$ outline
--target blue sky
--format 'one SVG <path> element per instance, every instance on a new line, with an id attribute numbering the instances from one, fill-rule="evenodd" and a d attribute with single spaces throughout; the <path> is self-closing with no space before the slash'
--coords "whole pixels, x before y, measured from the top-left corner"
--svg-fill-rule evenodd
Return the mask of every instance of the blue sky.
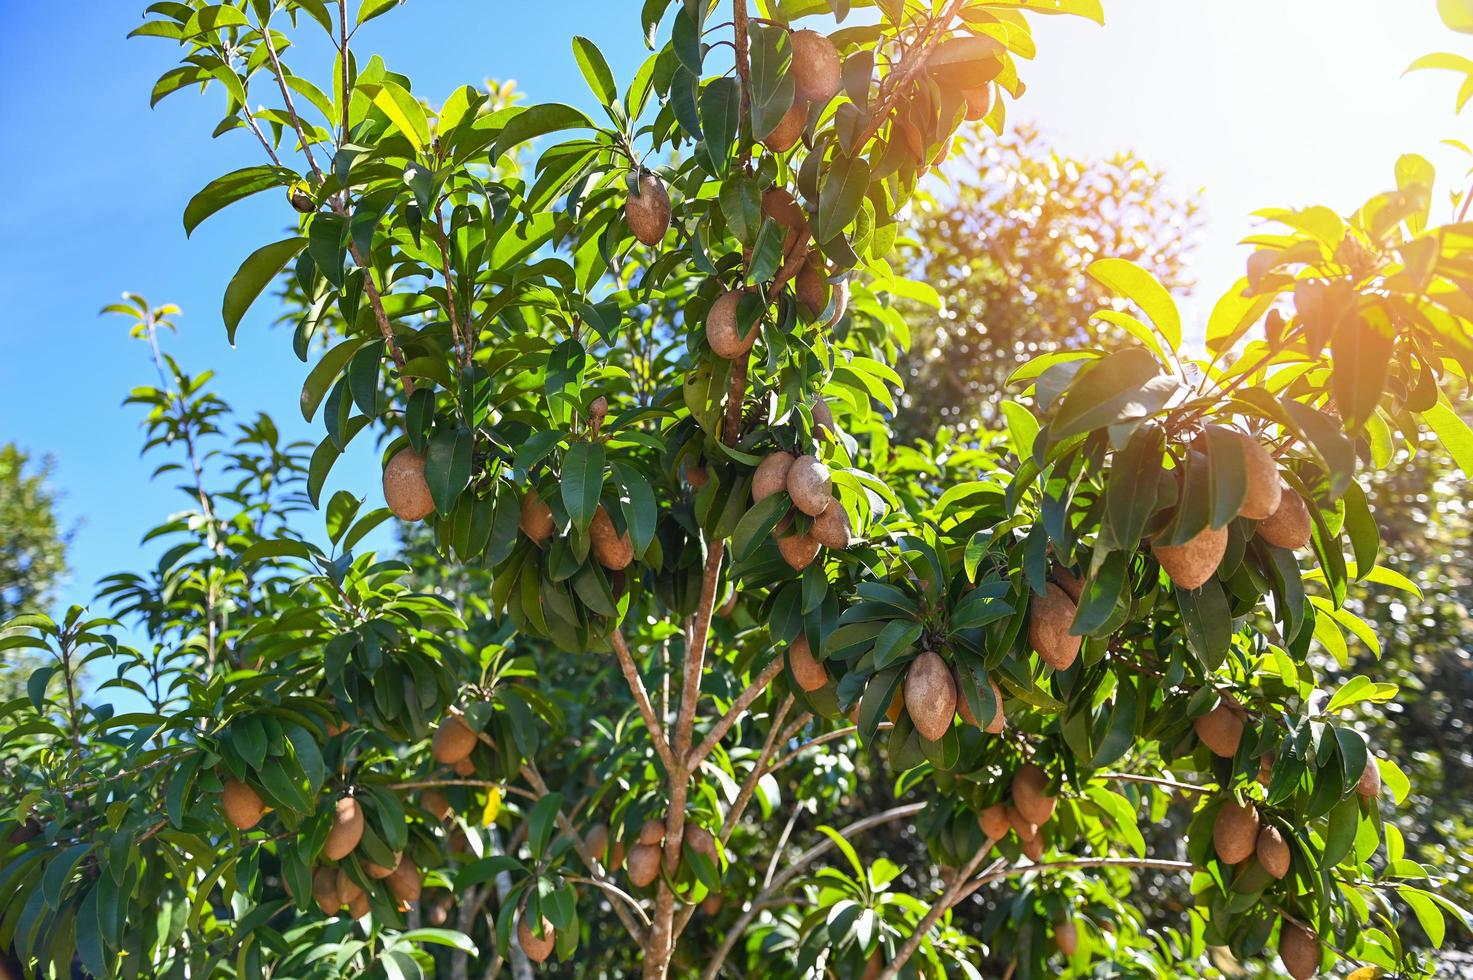
<path id="1" fill-rule="evenodd" d="M 304 424 L 295 405 L 306 367 L 291 357 L 285 333 L 268 329 L 275 312 L 263 301 L 248 317 L 231 349 L 219 315 L 222 290 L 241 259 L 286 224 L 282 199 L 271 193 L 214 216 L 186 240 L 179 217 L 189 196 L 218 174 L 259 161 L 260 152 L 242 132 L 209 140 L 222 108 L 218 94 L 178 93 L 150 111 L 147 93 L 178 55 L 170 41 L 125 38 L 145 4 L 107 0 L 62 4 L 0 0 L 0 182 L 8 190 L 0 230 L 0 438 L 55 458 L 63 522 L 79 524 L 62 602 L 87 601 L 98 578 L 118 569 L 144 569 L 155 550 L 138 546 L 142 532 L 185 501 L 169 483 L 148 480 L 156 461 L 138 458 L 140 412 L 119 406 L 129 387 L 153 381 L 145 347 L 127 338 L 124 321 L 96 316 L 125 289 L 184 307 L 179 334 L 167 344 L 188 370 L 215 369 L 217 390 L 245 418 L 268 411 L 287 435 L 318 439 L 321 427 Z M 1204 187 L 1209 225 L 1194 270 L 1202 288 L 1186 308 L 1199 316 L 1240 272 L 1253 208 L 1325 203 L 1344 211 L 1391 184 L 1392 165 L 1408 149 L 1429 154 L 1455 185 L 1467 164 L 1437 142 L 1461 133 L 1451 113 L 1456 80 L 1443 74 L 1398 78 L 1412 58 L 1434 49 L 1473 53 L 1473 41 L 1441 29 L 1432 0 L 1243 0 L 1230 4 L 1160 0 L 1106 0 L 1107 27 L 1049 17 L 1038 20 L 1039 58 L 1022 69 L 1030 90 L 1011 116 L 1038 122 L 1059 149 L 1077 155 L 1133 149 L 1167 170 L 1181 187 Z M 644 56 L 638 25 L 639 0 L 544 0 L 535 4 L 480 0 L 413 0 L 364 28 L 354 45 L 361 58 L 373 51 L 414 80 L 415 92 L 437 101 L 459 84 L 511 78 L 533 99 L 591 106 L 568 45 L 575 32 L 595 39 L 623 84 Z M 376 495 L 376 459 L 365 441 L 337 467 L 330 485 Z M 298 54 L 296 68 L 307 74 L 318 60 Z"/>

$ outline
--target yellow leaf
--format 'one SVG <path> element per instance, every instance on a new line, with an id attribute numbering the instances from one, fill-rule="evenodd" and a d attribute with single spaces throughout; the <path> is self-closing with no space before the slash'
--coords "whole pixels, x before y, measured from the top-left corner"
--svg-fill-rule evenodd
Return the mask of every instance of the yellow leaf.
<path id="1" fill-rule="evenodd" d="M 500 787 L 493 786 L 488 790 L 486 802 L 481 819 L 481 827 L 489 827 L 495 822 L 500 810 L 502 797 Z"/>

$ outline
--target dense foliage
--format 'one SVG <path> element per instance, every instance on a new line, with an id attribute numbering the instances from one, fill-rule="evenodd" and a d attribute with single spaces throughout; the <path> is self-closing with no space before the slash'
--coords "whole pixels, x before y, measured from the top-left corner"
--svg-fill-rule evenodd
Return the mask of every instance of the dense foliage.
<path id="1" fill-rule="evenodd" d="M 869 19 L 819 0 L 734 5 L 728 23 L 698 0 L 644 2 L 639 20 L 654 53 L 622 90 L 594 45 L 575 37 L 572 53 L 608 123 L 562 105 L 509 105 L 467 85 L 431 107 L 379 59 L 353 56 L 353 26 L 394 9 L 393 0 L 242 0 L 236 4 L 155 3 L 139 33 L 178 42 L 184 57 L 158 81 L 155 100 L 199 83 L 226 96 L 222 133 L 243 128 L 268 160 L 213 181 L 185 209 L 186 230 L 247 194 L 277 192 L 298 233 L 251 251 L 224 291 L 228 334 L 279 275 L 302 306 L 290 346 L 309 367 L 300 407 L 326 431 L 316 448 L 284 445 L 269 419 L 231 425 L 222 402 L 156 347 L 172 310 L 132 298 L 114 308 L 157 353 L 161 382 L 130 397 L 147 411 L 151 451 L 172 453 L 199 507 L 153 532 L 174 543 L 150 575 L 116 575 L 102 593 L 151 643 L 128 650 L 92 611 L 11 619 L 0 646 L 49 654 L 28 695 L 3 705 L 6 850 L 0 872 L 0 942 L 51 975 L 79 960 L 94 975 L 454 976 L 555 957 L 574 973 L 976 976 L 988 961 L 1023 978 L 1113 967 L 1153 975 L 1210 971 L 1209 946 L 1306 976 L 1337 962 L 1430 977 L 1431 951 L 1401 941 L 1409 918 L 1435 946 L 1462 913 L 1382 814 L 1411 792 L 1402 768 L 1354 724 L 1398 697 L 1382 676 L 1334 674 L 1327 659 L 1376 637 L 1350 605 L 1367 585 L 1395 587 L 1363 480 L 1434 437 L 1467 470 L 1473 435 L 1452 408 L 1473 362 L 1473 226 L 1431 224 L 1431 166 L 1403 157 L 1393 189 L 1345 219 L 1324 208 L 1280 212 L 1207 324 L 1205 357 L 1189 358 L 1172 294 L 1137 263 L 1108 255 L 1085 270 L 1111 295 L 1112 342 L 1037 357 L 1013 373 L 1004 444 L 926 452 L 889 437 L 910 327 L 898 304 L 926 293 L 904 279 L 895 245 L 919 181 L 960 142 L 998 131 L 1033 46 L 1028 13 L 1101 14 L 1095 0 L 883 0 Z M 383 440 L 385 509 L 345 491 L 320 500 L 332 462 L 365 431 Z M 940 869 L 940 893 L 906 892 L 897 863 L 865 851 L 865 831 L 904 820 Z M 863 779 L 889 782 L 896 805 L 793 843 L 774 821 L 830 809 Z M 1177 928 L 1144 925 L 1151 871 L 1189 875 L 1194 903 Z M 323 30 L 339 52 L 315 83 L 286 66 L 293 34 Z M 138 711 L 77 697 L 79 671 L 109 663 Z M 392 514 L 422 527 L 403 561 L 360 547 Z M 952 906 L 994 885 L 1008 890 L 975 933 L 955 928 Z M 1181 853 L 1146 854 L 1142 823 L 1181 820 Z"/>
<path id="2" fill-rule="evenodd" d="M 9 617 L 21 611 L 43 607 L 50 603 L 60 578 L 65 574 L 67 535 L 59 526 L 56 514 L 56 495 L 50 484 L 51 460 L 41 460 L 37 466 L 28 454 L 13 443 L 0 445 L 0 617 Z"/>

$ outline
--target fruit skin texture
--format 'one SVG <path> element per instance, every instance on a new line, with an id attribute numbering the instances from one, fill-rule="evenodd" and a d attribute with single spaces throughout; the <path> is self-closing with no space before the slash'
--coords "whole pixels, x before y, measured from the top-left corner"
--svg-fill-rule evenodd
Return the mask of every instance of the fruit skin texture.
<path id="1" fill-rule="evenodd" d="M 847 511 L 835 501 L 813 520 L 809 533 L 811 537 L 823 546 L 835 550 L 845 550 L 851 545 L 852 531 Z"/>
<path id="2" fill-rule="evenodd" d="M 938 654 L 925 650 L 914 660 L 908 669 L 904 683 L 904 695 L 906 708 L 918 732 L 929 741 L 939 740 L 949 729 L 956 711 L 957 693 L 949 666 Z"/>
<path id="3" fill-rule="evenodd" d="M 364 828 L 364 818 L 362 810 L 356 799 L 349 797 L 342 797 L 336 801 L 332 827 L 323 846 L 323 855 L 333 861 L 342 859 L 352 852 L 361 839 Z"/>
<path id="4" fill-rule="evenodd" d="M 753 503 L 759 502 L 769 496 L 785 490 L 789 471 L 795 460 L 793 455 L 784 451 L 777 451 L 766 456 L 759 464 L 754 472 L 751 488 Z"/>
<path id="5" fill-rule="evenodd" d="M 544 917 L 540 921 L 542 937 L 536 935 L 528 921 L 525 909 L 519 915 L 517 926 L 517 935 L 519 946 L 531 961 L 539 964 L 545 961 L 553 952 L 556 942 L 556 933 L 550 921 Z"/>
<path id="6" fill-rule="evenodd" d="M 533 541 L 540 544 L 548 539 L 554 532 L 554 518 L 551 510 L 534 489 L 527 492 L 522 501 L 519 523 L 520 530 Z"/>
<path id="7" fill-rule="evenodd" d="M 665 823 L 658 819 L 649 819 L 642 826 L 637 839 L 640 845 L 658 845 L 663 841 L 665 834 Z"/>
<path id="8" fill-rule="evenodd" d="M 404 521 L 421 520 L 434 512 L 435 507 L 424 474 L 425 458 L 411 447 L 405 447 L 393 456 L 385 468 L 383 476 L 383 490 L 385 501 L 395 516 Z"/>
<path id="9" fill-rule="evenodd" d="M 803 133 L 807 116 L 807 102 L 796 97 L 793 103 L 775 127 L 761 139 L 764 145 L 772 153 L 783 153 L 795 146 Z"/>
<path id="10" fill-rule="evenodd" d="M 818 541 L 809 534 L 791 534 L 777 539 L 780 552 L 791 567 L 797 571 L 802 571 L 814 560 L 820 547 Z"/>
<path id="11" fill-rule="evenodd" d="M 1261 867 L 1275 879 L 1282 879 L 1288 872 L 1291 861 L 1290 849 L 1278 828 L 1266 824 L 1260 829 L 1256 843 L 1256 856 Z"/>
<path id="12" fill-rule="evenodd" d="M 1029 762 L 1018 769 L 1012 780 L 1012 795 L 1015 806 L 1020 814 L 1032 824 L 1041 825 L 1047 822 L 1054 812 L 1057 802 L 1056 798 L 1047 794 L 1048 776 L 1041 768 Z"/>
<path id="13" fill-rule="evenodd" d="M 589 532 L 593 552 L 597 561 L 605 568 L 617 572 L 627 567 L 633 561 L 633 546 L 631 537 L 627 531 L 622 535 L 618 534 L 605 508 L 600 504 L 597 508 L 590 525 Z"/>
<path id="14" fill-rule="evenodd" d="M 1200 740 L 1206 745 L 1213 754 L 1223 758 L 1231 758 L 1236 755 L 1244 729 L 1244 722 L 1227 699 L 1223 699 L 1209 712 L 1193 720 L 1193 727 Z"/>
<path id="15" fill-rule="evenodd" d="M 637 887 L 645 887 L 654 882 L 659 875 L 661 859 L 660 849 L 656 844 L 638 844 L 627 853 L 626 866 L 630 882 Z"/>
<path id="16" fill-rule="evenodd" d="M 1053 570 L 1053 580 L 1077 606 L 1084 587 L 1084 582 L 1069 569 L 1057 564 Z"/>
<path id="17" fill-rule="evenodd" d="M 419 900 L 422 889 L 422 875 L 415 865 L 406 859 L 401 859 L 394 871 L 385 881 L 392 895 L 399 901 L 401 909 Z"/>
<path id="18" fill-rule="evenodd" d="M 978 817 L 979 826 L 987 838 L 994 840 L 999 840 L 1006 836 L 1011 827 L 1007 814 L 1007 808 L 1002 804 L 995 804 L 982 810 Z"/>
<path id="19" fill-rule="evenodd" d="M 459 717 L 452 715 L 443 720 L 437 730 L 432 743 L 432 755 L 436 761 L 450 766 L 468 757 L 474 749 L 477 741 L 477 735 Z"/>
<path id="20" fill-rule="evenodd" d="M 1225 553 L 1228 540 L 1228 531 L 1226 527 L 1219 529 L 1206 528 L 1184 544 L 1175 546 L 1160 544 L 1152 545 L 1152 552 L 1174 584 L 1189 591 L 1200 587 L 1214 575 Z"/>
<path id="21" fill-rule="evenodd" d="M 814 657 L 805 634 L 800 633 L 788 648 L 788 660 L 789 666 L 800 687 L 806 692 L 816 691 L 828 683 L 829 677 L 823 664 Z"/>
<path id="22" fill-rule="evenodd" d="M 989 679 L 988 683 L 997 705 L 997 710 L 989 723 L 983 730 L 991 734 L 999 734 L 1006 728 L 1006 722 L 1001 693 L 995 682 Z M 974 715 L 958 681 L 957 686 L 957 709 L 964 722 L 978 728 L 984 728 Z"/>
<path id="23" fill-rule="evenodd" d="M 1312 522 L 1306 503 L 1297 492 L 1285 485 L 1278 508 L 1266 519 L 1260 522 L 1257 528 L 1257 535 L 1273 546 L 1294 550 L 1302 548 L 1310 543 Z"/>
<path id="24" fill-rule="evenodd" d="M 1069 629 L 1078 608 L 1063 589 L 1052 583 L 1047 583 L 1044 596 L 1032 595 L 1029 602 L 1028 635 L 1030 646 L 1047 663 L 1056 670 L 1067 670 L 1077 658 L 1082 642 L 1082 637 L 1070 635 Z"/>
<path id="25" fill-rule="evenodd" d="M 813 30 L 801 30 L 791 34 L 792 66 L 797 96 L 806 100 L 826 103 L 838 92 L 841 82 L 841 65 L 837 50 L 828 38 Z"/>
<path id="26" fill-rule="evenodd" d="M 815 456 L 805 455 L 797 458 L 787 472 L 786 487 L 795 505 L 805 514 L 816 517 L 829 508 L 832 502 L 832 482 L 829 467 Z"/>
<path id="27" fill-rule="evenodd" d="M 391 876 L 402 860 L 402 851 L 395 854 L 395 862 L 394 867 L 385 867 L 366 860 L 360 861 L 367 876 L 376 880 L 384 880 Z"/>
<path id="28" fill-rule="evenodd" d="M 1020 841 L 1038 838 L 1038 825 L 1024 817 L 1014 804 L 1004 805 L 1004 812 L 1010 826 L 1017 834 Z"/>
<path id="29" fill-rule="evenodd" d="M 1280 506 L 1283 486 L 1275 459 L 1254 438 L 1239 432 L 1239 438 L 1244 450 L 1247 482 L 1247 494 L 1238 512 L 1238 516 L 1254 520 L 1264 520 L 1273 515 Z"/>
<path id="30" fill-rule="evenodd" d="M 1054 924 L 1054 939 L 1059 950 L 1065 957 L 1072 957 L 1077 949 L 1078 941 L 1078 933 L 1076 925 L 1071 920 L 1065 920 Z"/>
<path id="31" fill-rule="evenodd" d="M 625 209 L 626 219 L 632 232 L 639 241 L 648 246 L 654 246 L 661 242 L 669 228 L 671 212 L 671 203 L 663 181 L 653 173 L 645 172 L 640 175 L 638 182 L 638 195 L 631 194 L 626 200 Z"/>
<path id="32" fill-rule="evenodd" d="M 1355 789 L 1358 794 L 1364 798 L 1371 799 L 1379 797 L 1382 785 L 1381 777 L 1375 758 L 1368 754 L 1366 764 L 1362 774 L 1357 783 Z"/>
<path id="33" fill-rule="evenodd" d="M 259 822 L 264 812 L 264 803 L 258 793 L 248 784 L 229 777 L 224 782 L 222 797 L 222 806 L 229 821 L 239 830 L 249 830 Z"/>
<path id="34" fill-rule="evenodd" d="M 321 866 L 315 869 L 312 879 L 312 892 L 314 900 L 324 915 L 334 916 L 340 906 L 338 895 L 337 873 L 332 867 Z"/>
<path id="35" fill-rule="evenodd" d="M 1021 841 L 1021 849 L 1024 854 L 1030 861 L 1037 862 L 1041 861 L 1044 853 L 1044 843 L 1041 835 L 1036 835 Z"/>
<path id="36" fill-rule="evenodd" d="M 1230 799 L 1219 811 L 1213 824 L 1213 842 L 1218 857 L 1226 864 L 1236 864 L 1253 855 L 1256 847 L 1260 823 L 1257 809 L 1250 803 L 1239 804 Z"/>
<path id="37" fill-rule="evenodd" d="M 744 290 L 726 290 L 713 304 L 706 318 L 706 335 L 709 345 L 718 356 L 728 359 L 733 359 L 746 354 L 754 344 L 760 332 L 761 320 L 753 324 L 748 334 L 741 336 L 738 332 L 738 309 Z"/>
<path id="38" fill-rule="evenodd" d="M 1302 926 L 1285 920 L 1282 925 L 1279 943 L 1279 954 L 1287 972 L 1296 980 L 1308 980 L 1318 973 L 1322 958 L 1320 946 L 1316 937 Z"/>

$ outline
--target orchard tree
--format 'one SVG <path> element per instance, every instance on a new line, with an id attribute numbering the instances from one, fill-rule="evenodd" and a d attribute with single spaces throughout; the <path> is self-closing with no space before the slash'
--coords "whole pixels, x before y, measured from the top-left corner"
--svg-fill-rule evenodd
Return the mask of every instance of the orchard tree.
<path id="1" fill-rule="evenodd" d="M 431 106 L 381 60 L 354 56 L 357 26 L 398 6 L 388 0 L 154 4 L 139 33 L 178 42 L 184 58 L 156 84 L 154 100 L 197 84 L 225 95 L 220 134 L 242 128 L 266 161 L 219 177 L 185 207 L 186 230 L 248 194 L 274 191 L 297 233 L 252 250 L 224 288 L 227 335 L 279 275 L 302 305 L 291 346 L 308 367 L 300 407 L 326 434 L 307 455 L 258 418 L 220 448 L 227 411 L 206 384 L 160 354 L 161 385 L 137 390 L 154 451 L 174 451 L 199 508 L 154 532 L 174 542 L 151 574 L 112 577 L 102 593 L 152 644 L 130 650 L 90 611 L 13 619 L 0 645 L 49 653 L 43 681 L 4 708 L 7 848 L 0 874 L 0 941 L 48 976 L 80 963 L 95 976 L 460 976 L 559 960 L 573 973 L 876 977 L 978 975 L 984 962 L 1026 977 L 1123 969 L 1159 976 L 1211 970 L 1209 955 L 1280 961 L 1298 979 L 1338 964 L 1430 977 L 1434 961 L 1398 934 L 1409 915 L 1439 944 L 1449 916 L 1466 922 L 1381 816 L 1410 789 L 1401 769 L 1345 717 L 1398 694 L 1373 676 L 1320 685 L 1324 657 L 1370 636 L 1345 602 L 1362 583 L 1390 583 L 1364 484 L 1426 429 L 1459 453 L 1473 437 L 1452 409 L 1473 359 L 1473 227 L 1431 224 L 1431 166 L 1403 157 L 1395 186 L 1346 219 L 1325 208 L 1280 212 L 1206 325 L 1207 353 L 1190 358 L 1172 295 L 1136 263 L 1105 256 L 1087 270 L 1109 292 L 1124 346 L 1054 352 L 1016 370 L 1005 445 L 928 455 L 889 440 L 908 329 L 894 247 L 919 181 L 961 142 L 1000 130 L 1033 45 L 1028 14 L 1101 15 L 1096 0 L 886 0 L 859 18 L 842 2 L 644 2 L 638 18 L 653 53 L 622 87 L 593 43 L 574 37 L 572 54 L 606 120 L 560 105 L 497 105 L 468 85 Z M 377 437 L 383 446 L 383 509 L 345 490 L 324 502 L 325 538 L 294 521 L 351 439 Z M 902 803 L 799 842 L 768 824 L 783 808 L 824 807 L 863 778 L 889 780 Z M 863 850 L 866 830 L 904 820 L 926 844 L 939 885 L 904 891 L 897 863 Z M 1189 874 L 1194 903 L 1177 928 L 1144 929 L 1142 871 Z M 407 563 L 359 547 L 391 515 L 422 530 Z M 287 66 L 294 35 L 323 30 L 338 54 L 314 79 Z M 140 709 L 121 712 L 80 692 L 81 670 L 107 664 Z M 1179 853 L 1145 854 L 1141 822 L 1186 820 Z M 133 297 L 114 307 L 149 341 L 173 313 Z M 953 906 L 1009 887 L 975 935 L 956 929 Z"/>

